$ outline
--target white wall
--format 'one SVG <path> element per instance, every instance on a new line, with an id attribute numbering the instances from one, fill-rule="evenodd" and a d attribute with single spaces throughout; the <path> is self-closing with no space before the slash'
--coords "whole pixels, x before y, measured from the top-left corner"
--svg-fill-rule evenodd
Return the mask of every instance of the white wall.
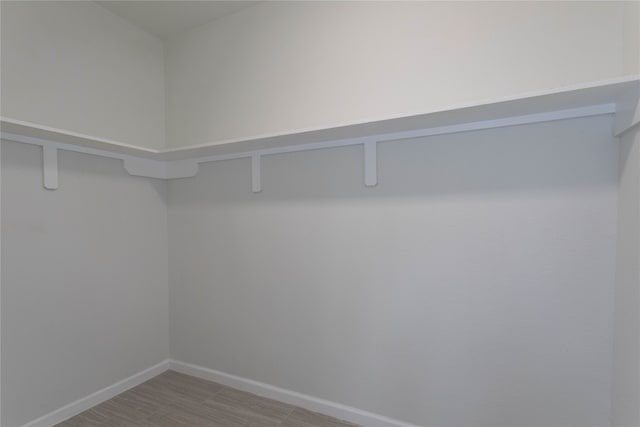
<path id="1" fill-rule="evenodd" d="M 618 262 L 615 299 L 615 327 L 613 389 L 612 397 L 613 407 L 613 427 L 640 427 L 640 130 L 637 126 L 622 136 L 620 186 L 618 211 Z"/>
<path id="2" fill-rule="evenodd" d="M 625 50 L 625 72 L 629 74 L 636 74 L 640 73 L 640 2 L 639 0 L 625 2 L 625 18 L 623 39 Z"/>
<path id="3" fill-rule="evenodd" d="M 167 89 L 167 139 L 170 146 L 192 145 L 266 134 L 289 132 L 426 112 L 454 105 L 548 89 L 640 72 L 640 63 L 629 56 L 637 53 L 636 20 L 628 19 L 630 6 L 620 2 L 265 2 L 193 30 L 168 42 L 166 55 Z"/>
<path id="4" fill-rule="evenodd" d="M 618 165 L 618 145 L 612 136 L 609 116 L 450 135 L 379 146 L 380 185 L 369 190 L 362 185 L 361 147 L 354 147 L 272 156 L 263 159 L 263 193 L 251 194 L 248 159 L 202 165 L 197 177 L 168 182 L 170 259 L 170 345 L 174 358 L 426 426 L 521 427 L 602 427 L 609 424 Z"/>
<path id="5" fill-rule="evenodd" d="M 640 48 L 637 41 L 638 4 L 621 2 L 265 2 L 197 28 L 168 42 L 166 64 L 162 42 L 93 2 L 2 2 L 2 116 L 149 148 L 165 147 L 165 125 L 169 145 L 174 147 L 311 128 L 325 127 L 424 112 L 461 103 L 474 102 L 640 72 Z"/>
<path id="6" fill-rule="evenodd" d="M 2 272 L 2 427 L 16 427 L 150 367 L 168 358 L 168 317 L 166 184 L 162 181 L 131 177 L 124 171 L 121 161 L 62 151 L 59 155 L 60 169 L 60 188 L 53 192 L 42 188 L 42 160 L 40 147 L 2 141 Z"/>
<path id="7" fill-rule="evenodd" d="M 166 65 L 162 42 L 92 2 L 28 2 L 2 1 L 2 116 L 149 148 L 165 147 L 165 90 L 167 95 L 166 121 L 168 144 L 173 147 L 364 121 L 430 111 L 461 103 L 473 102 L 640 72 L 640 49 L 637 29 L 640 11 L 636 2 L 615 2 L 266 2 L 198 28 L 168 41 Z"/>
<path id="8" fill-rule="evenodd" d="M 165 128 L 164 55 L 162 42 L 92 2 L 56 2 L 2 1 L 1 41 L 2 95 L 1 113 L 6 117 L 88 135 L 151 148 L 163 148 Z"/>

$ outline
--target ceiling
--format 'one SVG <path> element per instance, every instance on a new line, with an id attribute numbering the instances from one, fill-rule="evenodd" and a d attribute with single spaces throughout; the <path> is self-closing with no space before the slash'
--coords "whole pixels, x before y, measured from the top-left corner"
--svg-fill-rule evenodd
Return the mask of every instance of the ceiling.
<path id="1" fill-rule="evenodd" d="M 219 18 L 229 15 L 247 7 L 255 5 L 258 1 L 245 1 L 241 0 L 231 1 L 194 1 L 185 0 L 181 1 L 96 1 L 102 6 L 148 32 L 162 39 L 166 39 L 174 35 Z"/>

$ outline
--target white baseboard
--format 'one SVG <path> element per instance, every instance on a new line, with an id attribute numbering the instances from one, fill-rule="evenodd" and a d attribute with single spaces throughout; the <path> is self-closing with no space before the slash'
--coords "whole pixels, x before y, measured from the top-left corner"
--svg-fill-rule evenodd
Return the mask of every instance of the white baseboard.
<path id="1" fill-rule="evenodd" d="M 160 363 L 102 389 L 76 401 L 62 407 L 54 411 L 24 425 L 21 427 L 50 427 L 74 416 L 119 394 L 144 382 L 156 376 L 169 369 L 170 361 L 166 360 Z"/>
<path id="2" fill-rule="evenodd" d="M 234 388 L 317 412 L 346 421 L 367 427 L 419 427 L 416 425 L 404 422 L 337 403 L 288 390 L 207 368 L 179 361 L 171 360 L 169 364 L 169 369 L 185 374 L 219 383 Z"/>

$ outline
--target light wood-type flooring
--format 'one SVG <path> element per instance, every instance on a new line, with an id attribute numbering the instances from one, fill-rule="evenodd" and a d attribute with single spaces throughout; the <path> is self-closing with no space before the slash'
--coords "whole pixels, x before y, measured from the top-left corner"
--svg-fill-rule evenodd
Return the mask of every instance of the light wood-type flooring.
<path id="1" fill-rule="evenodd" d="M 261 397 L 212 382 L 185 375 L 172 371 L 168 371 L 152 379 L 59 424 L 56 427 L 238 427 L 346 427 L 355 425 L 280 402 Z"/>

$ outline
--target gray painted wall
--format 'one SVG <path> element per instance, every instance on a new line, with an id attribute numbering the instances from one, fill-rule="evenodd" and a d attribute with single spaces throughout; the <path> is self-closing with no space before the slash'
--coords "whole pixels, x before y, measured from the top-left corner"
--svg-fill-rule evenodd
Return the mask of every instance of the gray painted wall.
<path id="1" fill-rule="evenodd" d="M 614 427 L 640 427 L 640 130 L 637 125 L 634 130 L 627 132 L 622 138 L 618 224 L 618 261 L 615 297 L 615 330 L 613 384 L 612 398 Z"/>
<path id="2" fill-rule="evenodd" d="M 380 186 L 369 190 L 363 186 L 360 146 L 273 156 L 263 158 L 263 193 L 251 194 L 248 159 L 202 165 L 197 177 L 168 182 L 171 357 L 426 426 L 521 427 L 601 427 L 609 424 L 619 145 L 611 135 L 611 118 L 606 116 L 435 137 L 421 140 L 383 144 L 379 148 Z"/>
<path id="3" fill-rule="evenodd" d="M 166 184 L 161 181 L 131 177 L 124 170 L 120 161 L 75 153 L 59 151 L 60 187 L 57 191 L 45 191 L 42 186 L 42 160 L 40 147 L 2 141 L 2 272 L 2 427 L 16 427 L 150 367 L 168 358 L 168 320 Z"/>

